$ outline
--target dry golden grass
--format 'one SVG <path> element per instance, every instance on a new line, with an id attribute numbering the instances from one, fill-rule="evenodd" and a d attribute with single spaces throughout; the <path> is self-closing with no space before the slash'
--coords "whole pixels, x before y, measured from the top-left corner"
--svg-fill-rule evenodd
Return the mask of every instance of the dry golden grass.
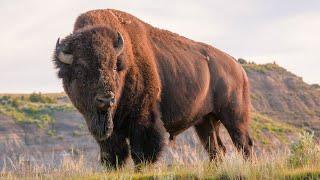
<path id="1" fill-rule="evenodd" d="M 11 179 L 81 179 L 147 179 L 151 178 L 176 179 L 200 179 L 204 178 L 215 179 L 268 179 L 291 178 L 307 177 L 320 178 L 320 173 L 319 164 L 310 164 L 299 167 L 290 167 L 287 160 L 288 156 L 281 153 L 277 154 L 266 154 L 259 158 L 255 158 L 251 161 L 247 161 L 243 160 L 241 155 L 235 154 L 222 158 L 222 160 L 218 162 L 197 162 L 193 164 L 185 164 L 187 165 L 176 164 L 169 166 L 161 164 L 152 165 L 147 165 L 139 172 L 135 172 L 132 167 L 127 167 L 117 170 L 112 170 L 104 169 L 98 166 L 94 167 L 87 167 L 83 157 L 76 160 L 66 158 L 59 167 L 45 167 L 40 165 L 30 166 L 23 164 L 17 164 L 15 171 L 2 171 L 0 178 Z"/>
<path id="2" fill-rule="evenodd" d="M 316 179 L 320 178 L 320 147 L 313 139 L 312 135 L 303 133 L 299 141 L 292 145 L 291 149 L 286 151 L 284 150 L 278 152 L 266 153 L 255 156 L 249 161 L 244 160 L 240 153 L 232 153 L 220 158 L 218 162 L 211 162 L 201 159 L 194 159 L 190 162 L 181 163 L 181 161 L 169 165 L 165 163 L 160 163 L 153 165 L 145 165 L 140 172 L 135 172 L 133 166 L 128 166 L 115 170 L 106 169 L 97 164 L 92 165 L 92 160 L 86 160 L 82 154 L 77 158 L 65 157 L 59 165 L 30 164 L 23 162 L 10 162 L 13 168 L 10 170 L 3 167 L 0 178 L 7 179 L 158 179 L 247 179 L 301 179 L 305 178 L 310 179 Z M 184 153 L 192 155 L 194 152 L 189 151 Z"/>

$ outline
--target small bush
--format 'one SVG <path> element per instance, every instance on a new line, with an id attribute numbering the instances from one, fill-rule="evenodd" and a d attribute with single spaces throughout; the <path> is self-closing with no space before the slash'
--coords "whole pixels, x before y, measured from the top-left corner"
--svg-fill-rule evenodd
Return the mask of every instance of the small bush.
<path id="1" fill-rule="evenodd" d="M 303 132 L 304 133 L 300 134 L 300 138 L 296 143 L 292 144 L 290 149 L 291 153 L 289 157 L 289 164 L 294 167 L 303 167 L 311 164 L 316 165 L 319 163 L 320 159 L 320 149 L 319 145 L 316 144 L 313 133 Z"/>
<path id="2" fill-rule="evenodd" d="M 56 135 L 56 130 L 50 130 L 52 129 L 48 130 L 47 134 L 51 137 L 55 137 Z"/>
<path id="3" fill-rule="evenodd" d="M 81 136 L 81 132 L 80 132 L 76 130 L 75 129 L 72 133 L 73 138 L 74 137 L 78 137 Z"/>
<path id="4" fill-rule="evenodd" d="M 44 96 L 40 93 L 32 93 L 29 97 L 29 101 L 33 102 L 48 103 L 55 103 L 56 101 L 52 98 L 45 96 Z"/>

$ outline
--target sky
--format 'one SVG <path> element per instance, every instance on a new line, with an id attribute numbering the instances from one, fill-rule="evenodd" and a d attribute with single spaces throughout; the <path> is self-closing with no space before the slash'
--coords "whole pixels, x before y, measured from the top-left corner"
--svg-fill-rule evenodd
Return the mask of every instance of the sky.
<path id="1" fill-rule="evenodd" d="M 129 13 L 154 26 L 174 32 L 194 40 L 204 42 L 224 51 L 236 58 L 245 58 L 260 63 L 275 62 L 301 77 L 308 83 L 320 83 L 320 0 L 303 1 L 299 0 L 237 0 L 193 0 L 157 1 L 143 0 L 127 1 L 119 0 L 115 1 L 105 0 L 56 0 L 52 1 L 36 0 L 0 0 L 0 20 L 1 24 L 0 33 L 0 93 L 26 93 L 38 91 L 45 92 L 59 92 L 63 91 L 61 80 L 57 78 L 56 71 L 52 62 L 52 56 L 56 41 L 58 37 L 63 37 L 71 33 L 75 20 L 80 14 L 93 9 L 118 9 Z"/>

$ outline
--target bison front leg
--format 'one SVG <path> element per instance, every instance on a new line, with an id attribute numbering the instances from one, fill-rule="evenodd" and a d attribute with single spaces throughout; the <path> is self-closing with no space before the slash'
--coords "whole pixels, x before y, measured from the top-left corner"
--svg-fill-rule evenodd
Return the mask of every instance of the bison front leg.
<path id="1" fill-rule="evenodd" d="M 137 168 L 139 169 L 143 163 L 153 163 L 157 161 L 163 148 L 165 144 L 165 129 L 161 121 L 159 120 L 151 120 L 148 125 L 143 124 L 139 123 L 132 125 L 131 128 L 130 138 L 131 154 L 132 158 Z"/>
<path id="2" fill-rule="evenodd" d="M 106 140 L 98 142 L 100 146 L 100 156 L 102 165 L 112 168 L 116 168 L 120 167 L 124 165 L 129 155 L 129 146 L 125 136 L 115 133 L 112 135 Z"/>

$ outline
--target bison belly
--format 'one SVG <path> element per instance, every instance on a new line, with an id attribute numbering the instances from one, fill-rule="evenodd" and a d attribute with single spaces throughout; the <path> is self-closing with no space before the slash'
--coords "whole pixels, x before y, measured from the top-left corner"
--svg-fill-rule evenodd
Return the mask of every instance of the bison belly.
<path id="1" fill-rule="evenodd" d="M 193 125 L 198 119 L 212 110 L 212 106 L 210 102 L 210 75 L 207 63 L 205 60 L 196 57 L 184 58 L 175 58 L 162 54 L 158 59 L 157 65 L 158 65 L 162 88 L 161 97 L 161 104 L 160 102 L 162 120 L 167 130 L 171 134 L 177 134 L 182 131 Z"/>

